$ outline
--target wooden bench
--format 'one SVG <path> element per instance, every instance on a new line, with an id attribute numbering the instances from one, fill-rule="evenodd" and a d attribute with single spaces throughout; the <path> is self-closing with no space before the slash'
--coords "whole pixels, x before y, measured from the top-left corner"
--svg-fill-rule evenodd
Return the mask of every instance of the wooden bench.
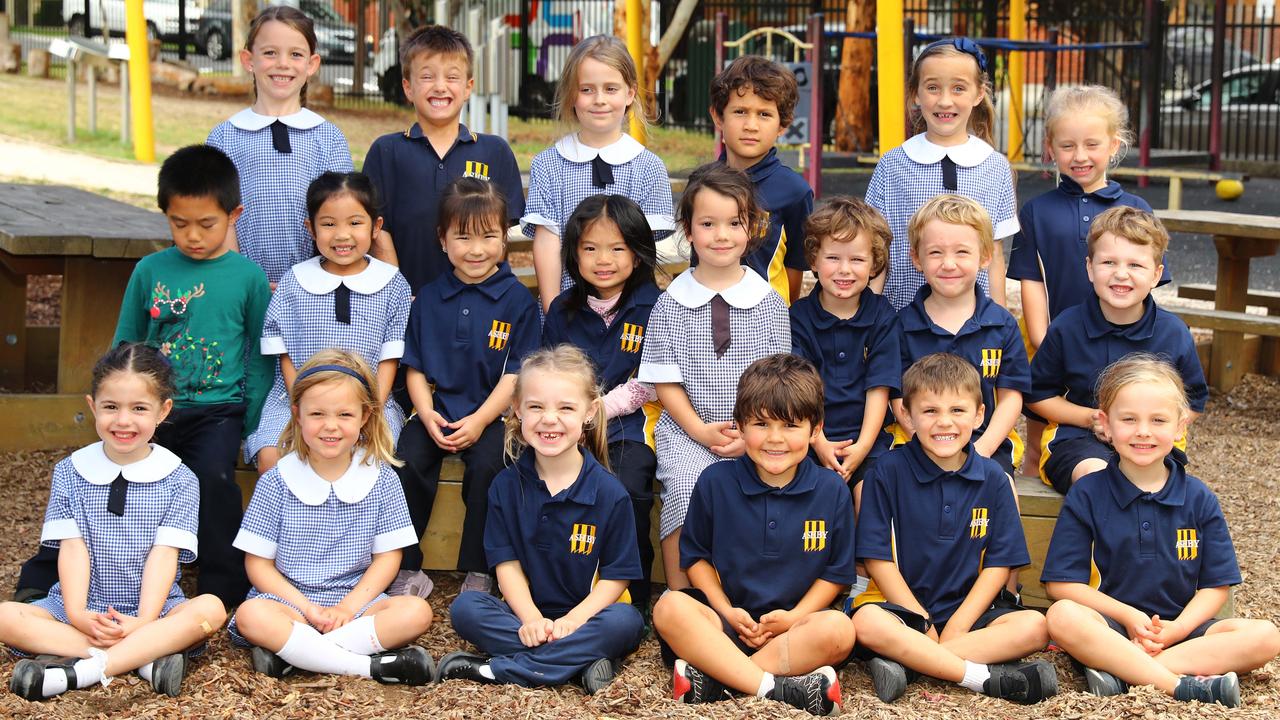
<path id="1" fill-rule="evenodd" d="M 1256 290 L 1249 290 L 1246 295 L 1246 305 L 1265 308 L 1268 315 L 1280 315 L 1280 292 Z M 1217 298 L 1216 286 L 1208 283 L 1189 283 L 1177 286 L 1177 294 L 1179 298 L 1215 302 Z"/>

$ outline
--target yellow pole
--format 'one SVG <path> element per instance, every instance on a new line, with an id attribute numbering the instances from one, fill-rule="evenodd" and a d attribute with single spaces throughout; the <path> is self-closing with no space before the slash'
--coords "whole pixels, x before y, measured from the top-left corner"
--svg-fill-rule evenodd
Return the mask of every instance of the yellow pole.
<path id="1" fill-rule="evenodd" d="M 1008 159 L 1012 162 L 1021 162 L 1024 158 L 1022 122 L 1024 116 L 1025 54 L 1021 51 L 1011 51 L 1009 55 L 1008 80 L 1010 101 L 1007 116 L 1007 135 Z M 1010 0 L 1008 33 L 1011 40 L 1027 40 L 1027 11 L 1026 0 Z"/>
<path id="2" fill-rule="evenodd" d="M 136 159 L 142 162 L 155 162 L 155 151 L 151 96 L 151 85 L 149 53 L 150 49 L 147 37 L 146 21 L 143 10 L 143 0 L 126 0 L 126 34 L 129 51 L 129 79 L 133 145 Z"/>
<path id="3" fill-rule="evenodd" d="M 642 85 L 645 77 L 645 65 L 643 9 L 641 0 L 626 0 L 625 10 L 626 22 L 626 43 L 630 54 L 636 67 Z M 638 98 L 633 107 L 633 112 L 630 123 L 630 134 L 643 145 L 647 141 L 644 123 L 640 119 L 635 110 L 642 106 Z M 642 86 L 641 91 L 647 97 L 649 89 Z"/>
<path id="4" fill-rule="evenodd" d="M 905 141 L 905 97 L 906 67 L 903 6 L 901 0 L 881 0 L 877 5 L 876 14 L 878 85 L 879 151 L 882 156 Z"/>

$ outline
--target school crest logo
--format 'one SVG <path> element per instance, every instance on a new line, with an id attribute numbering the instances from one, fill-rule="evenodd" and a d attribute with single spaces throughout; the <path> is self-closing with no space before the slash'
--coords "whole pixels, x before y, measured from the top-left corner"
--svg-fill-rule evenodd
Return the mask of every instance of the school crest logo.
<path id="1" fill-rule="evenodd" d="M 983 378 L 996 378 L 999 374 L 1002 357 L 1002 348 L 982 348 L 981 373 Z"/>
<path id="2" fill-rule="evenodd" d="M 499 350 L 505 349 L 510 336 L 511 327 L 510 323 L 494 320 L 492 323 L 491 330 L 488 334 L 488 348 Z"/>
<path id="3" fill-rule="evenodd" d="M 489 173 L 489 164 L 476 161 L 466 161 L 463 177 L 474 178 L 487 181 L 490 180 Z"/>
<path id="4" fill-rule="evenodd" d="M 1198 533 L 1197 529 L 1191 528 L 1181 528 L 1176 531 L 1176 544 L 1177 558 L 1180 560 L 1195 560 L 1198 556 L 1198 549 L 1201 541 L 1198 537 Z"/>
<path id="5" fill-rule="evenodd" d="M 825 525 L 825 520 L 806 520 L 804 523 L 803 542 L 803 548 L 804 552 L 818 552 L 825 549 L 826 542 L 828 535 Z"/>
<path id="6" fill-rule="evenodd" d="M 597 530 L 597 525 L 574 523 L 570 537 L 570 552 L 574 554 L 590 555 L 593 549 Z"/>
<path id="7" fill-rule="evenodd" d="M 971 539 L 979 539 L 987 536 L 989 520 L 987 508 L 971 508 L 971 521 L 969 530 Z"/>
<path id="8" fill-rule="evenodd" d="M 644 331 L 644 326 L 628 323 L 624 323 L 620 341 L 620 347 L 623 352 L 634 353 L 639 352 L 642 346 Z"/>

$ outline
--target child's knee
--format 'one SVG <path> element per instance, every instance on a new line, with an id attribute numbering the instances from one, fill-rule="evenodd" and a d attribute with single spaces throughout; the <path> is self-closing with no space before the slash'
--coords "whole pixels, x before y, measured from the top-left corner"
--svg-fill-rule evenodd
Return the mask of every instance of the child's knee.
<path id="1" fill-rule="evenodd" d="M 450 618 L 455 627 L 472 623 L 479 622 L 484 613 L 487 603 L 487 594 L 476 591 L 467 591 L 459 594 L 450 606 Z"/>
<path id="2" fill-rule="evenodd" d="M 1071 600 L 1058 600 L 1047 610 L 1044 618 L 1047 632 L 1054 639 L 1068 638 L 1074 636 L 1077 629 L 1081 627 L 1083 623 L 1093 621 L 1089 617 L 1085 607 Z"/>
<path id="3" fill-rule="evenodd" d="M 260 598 L 256 598 L 245 601 L 238 607 L 235 617 L 237 631 L 251 642 L 265 634 L 276 615 L 273 606 L 273 601 Z"/>
<path id="4" fill-rule="evenodd" d="M 652 616 L 654 627 L 660 631 L 689 622 L 695 616 L 704 614 L 701 611 L 704 606 L 686 593 L 673 591 L 663 594 L 653 607 Z"/>
<path id="5" fill-rule="evenodd" d="M 1280 654 L 1280 631 L 1275 624 L 1268 620 L 1250 620 L 1247 627 L 1248 635 L 1254 642 L 1258 650 L 1258 655 L 1266 658 L 1263 664 Z"/>
<path id="6" fill-rule="evenodd" d="M 1045 616 L 1034 610 L 1024 610 L 1013 614 L 1011 622 L 1016 629 L 1019 640 L 1028 646 L 1042 648 L 1048 644 L 1049 640 L 1048 624 Z"/>
<path id="7" fill-rule="evenodd" d="M 873 605 L 864 607 L 855 612 L 851 619 L 854 629 L 854 633 L 859 642 L 870 645 L 883 641 L 887 633 L 892 631 L 895 625 L 902 624 L 895 616 L 879 607 Z"/>
<path id="8" fill-rule="evenodd" d="M 404 626 L 420 635 L 426 632 L 433 619 L 433 614 L 429 603 L 423 598 L 412 596 L 391 597 L 391 605 L 388 609 L 394 612 Z"/>
<path id="9" fill-rule="evenodd" d="M 205 629 L 206 636 L 210 635 L 225 623 L 227 619 L 227 612 L 225 606 L 217 596 L 210 594 L 204 594 L 190 600 L 191 606 L 190 612 L 196 613 L 198 623 L 203 622 L 213 629 Z"/>
<path id="10" fill-rule="evenodd" d="M 834 610 L 826 610 L 809 617 L 809 621 L 813 624 L 818 636 L 823 644 L 821 654 L 829 659 L 834 658 L 841 660 L 848 656 L 854 645 L 856 632 L 852 620 L 842 612 Z"/>

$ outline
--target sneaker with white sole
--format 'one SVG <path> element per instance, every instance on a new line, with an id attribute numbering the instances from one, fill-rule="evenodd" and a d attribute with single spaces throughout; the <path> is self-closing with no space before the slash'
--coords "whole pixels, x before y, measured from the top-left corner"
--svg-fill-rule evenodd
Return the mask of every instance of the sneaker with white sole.
<path id="1" fill-rule="evenodd" d="M 802 676 L 776 676 L 773 690 L 768 694 L 769 698 L 806 711 L 815 716 L 825 716 L 840 714 L 841 690 L 835 670 L 829 666 L 823 666 L 812 672 Z"/>
<path id="2" fill-rule="evenodd" d="M 676 659 L 673 670 L 673 698 L 684 703 L 690 704 L 720 701 L 730 699 L 728 687 L 681 659 Z"/>
<path id="3" fill-rule="evenodd" d="M 387 595 L 398 596 L 412 596 L 427 599 L 435 587 L 432 579 L 422 570 L 400 570 L 387 590 Z"/>
<path id="4" fill-rule="evenodd" d="M 607 658 L 600 658 L 590 664 L 580 674 L 578 680 L 586 694 L 591 695 L 608 686 L 616 678 L 617 668 L 615 662 Z"/>
<path id="5" fill-rule="evenodd" d="M 493 576 L 484 573 L 468 572 L 460 588 L 460 592 L 474 591 L 488 594 L 492 592 L 493 586 Z"/>
<path id="6" fill-rule="evenodd" d="M 1241 702 L 1237 673 L 1230 672 L 1224 675 L 1203 677 L 1189 676 L 1181 676 L 1173 696 L 1178 700 L 1185 701 L 1196 700 L 1207 704 L 1216 703 L 1231 708 L 1238 707 Z"/>

